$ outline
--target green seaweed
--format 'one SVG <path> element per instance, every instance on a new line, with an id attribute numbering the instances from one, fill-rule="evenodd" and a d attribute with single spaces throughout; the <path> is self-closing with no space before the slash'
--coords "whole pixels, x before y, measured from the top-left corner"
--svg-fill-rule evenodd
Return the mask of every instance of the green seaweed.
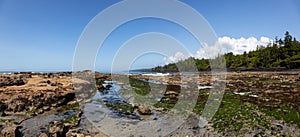
<path id="1" fill-rule="evenodd" d="M 131 78 L 129 78 L 130 85 L 131 85 L 136 93 L 140 95 L 144 96 L 148 94 L 149 94 L 151 89 L 150 90 L 149 82 L 146 82 L 142 80 Z"/>
<path id="2" fill-rule="evenodd" d="M 286 123 L 293 124 L 297 124 L 300 128 L 300 119 L 299 112 L 291 107 L 287 105 L 281 105 L 279 108 L 275 109 L 270 109 L 262 108 L 259 110 L 270 116 L 272 116 L 276 118 L 278 120 L 282 120 L 286 122 Z"/>
<path id="3" fill-rule="evenodd" d="M 123 114 L 129 115 L 134 113 L 134 107 L 131 105 L 127 103 L 122 104 L 118 104 L 117 102 L 117 104 L 107 103 L 106 105 L 114 110 L 115 110 Z"/>
<path id="4" fill-rule="evenodd" d="M 72 115 L 70 116 L 64 120 L 64 123 L 70 123 L 71 124 L 78 123 L 78 116 L 76 115 Z"/>

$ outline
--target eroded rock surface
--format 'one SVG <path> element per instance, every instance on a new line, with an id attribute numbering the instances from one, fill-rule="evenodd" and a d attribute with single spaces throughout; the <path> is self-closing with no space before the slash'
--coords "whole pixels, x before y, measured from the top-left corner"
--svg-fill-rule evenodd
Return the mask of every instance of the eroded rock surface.
<path id="1" fill-rule="evenodd" d="M 30 73 L 32 72 L 9 74 L 0 74 L 0 136 L 10 137 L 11 136 L 50 136 L 66 136 L 67 132 L 75 130 L 81 120 L 82 111 L 77 101 L 86 101 L 90 98 L 99 90 L 103 90 L 106 88 L 102 86 L 104 80 L 110 79 L 109 75 L 87 71 L 85 72 L 77 72 L 76 74 L 82 75 L 81 79 L 72 76 L 72 72 L 44 73 Z M 74 134 L 74 136 L 89 136 L 88 132 L 85 134 Z M 91 77 L 96 82 L 92 83 Z M 81 98 L 81 94 L 85 96 Z M 89 88 L 94 87 L 96 88 Z"/>

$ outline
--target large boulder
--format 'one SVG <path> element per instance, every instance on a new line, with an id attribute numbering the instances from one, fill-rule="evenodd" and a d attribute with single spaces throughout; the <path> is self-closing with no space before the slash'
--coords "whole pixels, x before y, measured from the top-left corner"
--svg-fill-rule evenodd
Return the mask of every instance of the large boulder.
<path id="1" fill-rule="evenodd" d="M 140 113 L 138 114 L 145 115 L 151 115 L 152 113 L 150 107 L 145 105 L 139 105 L 141 106 L 137 106 L 137 111 Z"/>

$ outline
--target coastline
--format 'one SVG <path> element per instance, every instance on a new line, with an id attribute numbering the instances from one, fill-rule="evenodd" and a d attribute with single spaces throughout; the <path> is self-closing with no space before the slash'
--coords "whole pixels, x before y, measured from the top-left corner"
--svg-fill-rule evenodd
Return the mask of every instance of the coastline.
<path id="1" fill-rule="evenodd" d="M 257 127 L 251 130 L 247 128 L 247 132 L 254 136 L 257 131 L 264 129 L 266 131 L 260 133 L 264 135 L 278 134 L 283 135 L 300 135 L 297 123 L 300 118 L 296 118 L 291 121 L 285 118 L 286 110 L 288 115 L 300 114 L 298 96 L 300 96 L 300 70 L 285 70 L 283 71 L 229 71 L 227 74 L 227 82 L 222 104 L 210 126 L 193 128 L 192 121 L 188 121 L 169 135 L 192 135 L 202 134 L 198 131 L 206 131 L 201 135 L 214 134 L 215 136 L 228 135 L 245 135 L 244 131 L 237 127 L 229 127 L 223 132 L 223 122 L 218 122 L 218 118 L 224 119 L 224 122 L 232 121 L 234 125 L 240 122 L 244 123 L 247 120 L 242 118 L 231 121 L 231 116 L 224 117 L 223 114 L 236 114 L 232 109 L 236 109 L 241 112 L 245 111 L 251 114 L 243 116 L 251 119 L 257 115 L 252 110 L 267 115 L 262 118 L 270 126 L 277 129 L 272 122 L 273 121 L 294 132 L 286 132 L 283 130 L 270 131 L 267 127 Z M 23 124 L 33 120 L 37 117 L 49 116 L 53 114 L 59 114 L 61 119 L 58 121 L 54 120 L 54 124 L 45 122 L 47 132 L 38 130 L 34 132 L 37 134 L 44 133 L 48 135 L 53 134 L 67 134 L 93 136 L 97 134 L 103 134 L 99 131 L 94 129 L 85 117 L 85 113 L 81 116 L 83 108 L 79 107 L 76 99 L 71 79 L 71 72 L 43 73 L 22 72 L 11 74 L 0 74 L 2 84 L 0 88 L 0 93 L 2 109 L 1 119 L 5 121 L 0 124 L 0 135 L 4 132 L 10 132 L 4 129 L 10 128 L 14 132 L 20 125 L 24 126 L 18 130 L 25 135 L 28 130 L 27 126 Z M 136 86 L 143 91 L 147 89 L 147 82 L 160 83 L 164 83 L 171 86 L 176 85 L 184 86 L 186 83 L 181 81 L 179 73 L 145 73 L 141 74 L 130 74 L 123 75 L 119 74 L 116 76 L 125 76 L 135 80 L 132 86 Z M 76 72 L 95 76 L 98 91 L 94 93 L 104 91 L 110 88 L 102 85 L 104 81 L 111 81 L 111 75 L 97 72 L 85 71 L 85 73 L 81 72 Z M 205 88 L 200 88 L 198 103 L 193 112 L 196 116 L 201 114 L 201 109 L 210 90 Z M 211 73 L 208 71 L 202 71 L 198 73 L 199 75 L 198 85 L 209 87 L 212 86 Z M 173 100 L 178 93 L 169 91 L 165 91 L 164 96 L 165 100 Z M 67 127 L 69 132 L 62 132 L 61 130 L 51 131 L 47 127 L 58 127 L 61 125 Z M 160 99 L 156 101 L 162 101 L 157 108 L 151 111 L 163 109 L 168 105 Z M 274 115 L 272 109 L 285 112 L 279 116 L 285 119 L 278 121 L 278 114 Z M 225 104 L 231 101 L 243 102 L 229 107 Z M 186 76 L 187 81 L 195 81 L 194 77 Z M 86 84 L 85 80 L 76 80 L 82 84 Z M 88 129 L 85 129 L 82 124 L 86 125 L 90 125 Z M 51 106 L 40 103 L 47 101 Z M 17 116 L 21 114 L 26 117 L 21 118 Z M 85 133 L 78 133 L 78 130 L 83 130 Z M 60 115 L 67 112 L 71 115 Z M 72 110 L 76 110 L 76 113 L 70 113 Z M 36 95 L 41 95 L 41 97 L 33 97 Z M 114 107 L 122 107 L 111 104 Z M 241 107 L 248 109 L 237 109 Z M 143 78 L 143 82 L 138 80 Z M 56 102 L 66 102 L 61 104 Z M 64 121 L 69 121 L 69 123 L 64 123 Z M 233 130 L 237 128 L 238 132 Z M 119 82 L 122 86 L 127 87 Z M 16 106 L 14 102 L 18 102 Z M 289 107 L 293 110 L 292 112 Z"/>

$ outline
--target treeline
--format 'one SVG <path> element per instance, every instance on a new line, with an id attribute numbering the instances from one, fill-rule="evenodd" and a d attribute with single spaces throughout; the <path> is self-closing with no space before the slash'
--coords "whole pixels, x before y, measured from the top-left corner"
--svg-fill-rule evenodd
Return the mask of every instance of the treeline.
<path id="1" fill-rule="evenodd" d="M 285 34 L 284 39 L 279 39 L 276 37 L 274 43 L 269 43 L 266 47 L 258 45 L 256 50 L 248 53 L 244 52 L 243 54 L 239 55 L 235 55 L 231 52 L 224 55 L 219 56 L 213 59 L 198 59 L 191 57 L 185 60 L 180 61 L 176 63 L 172 63 L 164 66 L 159 66 L 151 69 L 152 71 L 159 72 L 177 72 L 180 65 L 180 71 L 188 71 L 194 69 L 190 69 L 191 63 L 195 64 L 198 70 L 211 70 L 211 63 L 217 63 L 219 67 L 220 65 L 229 69 L 296 69 L 300 68 L 300 42 L 296 40 L 296 38 L 290 35 L 288 31 Z M 223 57 L 226 61 L 220 61 Z"/>

